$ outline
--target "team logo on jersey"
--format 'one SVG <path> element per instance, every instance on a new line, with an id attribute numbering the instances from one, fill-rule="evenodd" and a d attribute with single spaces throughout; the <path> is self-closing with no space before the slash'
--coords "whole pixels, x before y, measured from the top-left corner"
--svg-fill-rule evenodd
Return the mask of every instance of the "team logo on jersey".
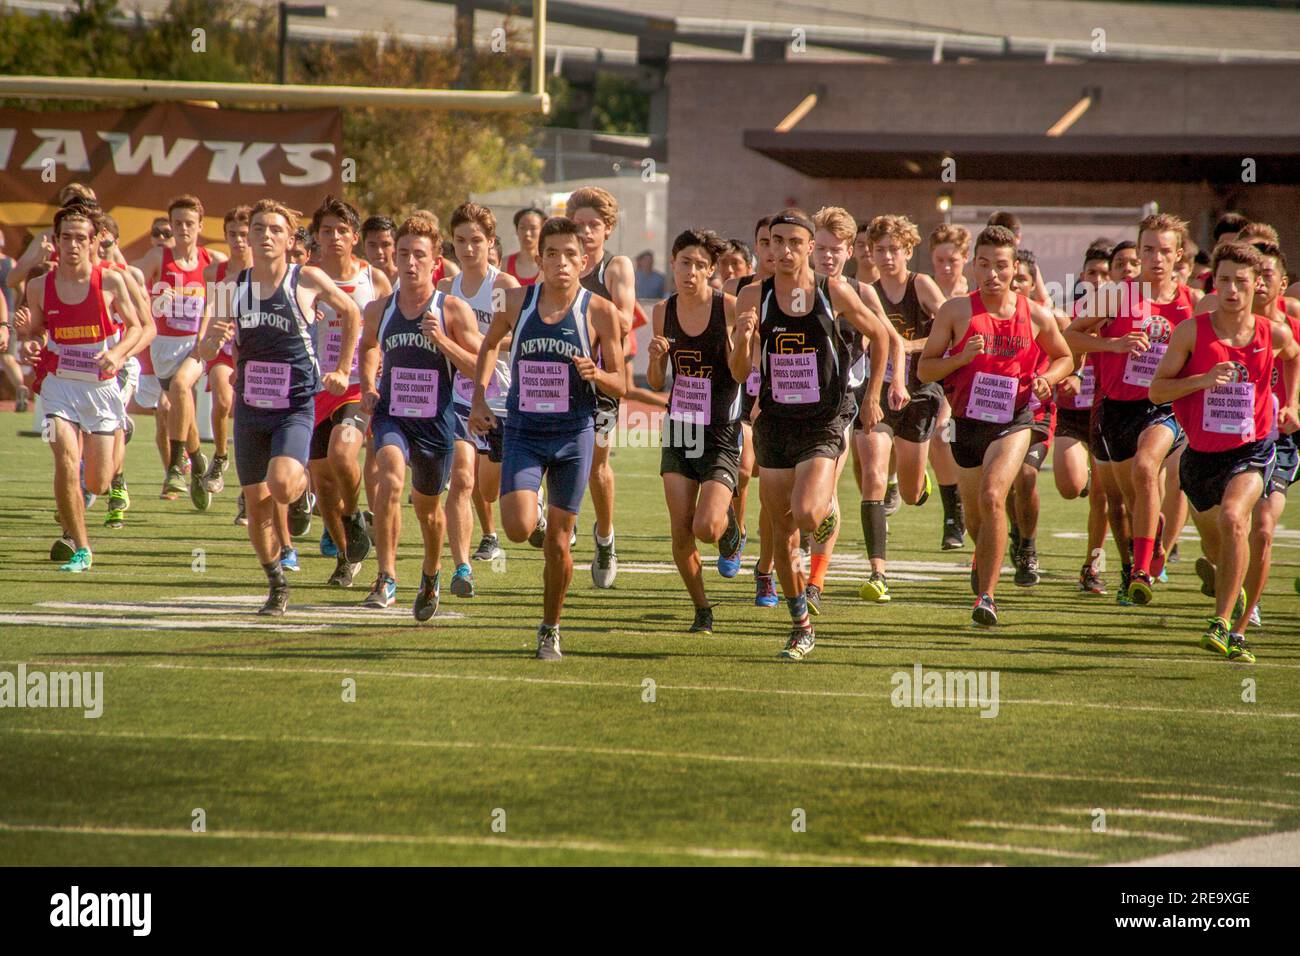
<path id="1" fill-rule="evenodd" d="M 773 336 L 774 351 L 779 354 L 796 354 L 816 351 L 815 347 L 805 345 L 805 334 L 801 332 L 783 332 Z"/>
<path id="2" fill-rule="evenodd" d="M 701 378 L 708 378 L 713 373 L 713 365 L 701 365 L 702 355 L 701 350 L 678 350 L 674 355 L 675 374 L 686 377 Z"/>
<path id="3" fill-rule="evenodd" d="M 1172 334 L 1173 326 L 1171 322 L 1163 316 L 1153 315 L 1147 321 L 1145 331 L 1151 344 L 1168 343 Z"/>
<path id="4" fill-rule="evenodd" d="M 1243 383 L 1249 381 L 1249 371 L 1241 362 L 1232 362 L 1233 370 L 1231 383 Z"/>

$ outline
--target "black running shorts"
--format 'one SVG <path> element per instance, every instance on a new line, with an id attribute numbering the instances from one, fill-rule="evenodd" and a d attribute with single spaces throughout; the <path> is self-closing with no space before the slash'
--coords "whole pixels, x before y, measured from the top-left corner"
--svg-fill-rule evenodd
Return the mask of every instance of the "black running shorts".
<path id="1" fill-rule="evenodd" d="M 1180 483 L 1192 507 L 1199 512 L 1205 512 L 1221 504 L 1228 483 L 1237 475 L 1256 471 L 1262 478 L 1261 497 L 1267 494 L 1277 458 L 1275 446 L 1271 440 L 1263 439 L 1230 450 L 1218 452 L 1199 452 L 1189 446 L 1183 453 L 1180 466 Z"/>

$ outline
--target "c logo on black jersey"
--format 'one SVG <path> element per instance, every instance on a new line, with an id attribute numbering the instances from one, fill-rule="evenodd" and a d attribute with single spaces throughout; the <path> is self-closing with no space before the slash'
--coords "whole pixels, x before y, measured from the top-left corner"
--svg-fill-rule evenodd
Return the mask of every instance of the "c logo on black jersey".
<path id="1" fill-rule="evenodd" d="M 779 354 L 798 354 L 816 351 L 815 347 L 805 345 L 805 334 L 801 332 L 789 332 L 787 333 L 780 333 L 774 336 L 774 351 Z"/>
<path id="2" fill-rule="evenodd" d="M 701 364 L 702 352 L 698 350 L 679 350 L 674 353 L 674 366 L 676 375 L 695 378 L 707 378 L 713 373 L 713 366 Z"/>

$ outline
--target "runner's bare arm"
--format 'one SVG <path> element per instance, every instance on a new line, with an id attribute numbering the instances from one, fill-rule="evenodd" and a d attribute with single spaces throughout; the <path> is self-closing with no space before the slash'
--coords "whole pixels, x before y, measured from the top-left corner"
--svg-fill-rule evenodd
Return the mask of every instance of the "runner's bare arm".
<path id="1" fill-rule="evenodd" d="M 29 283 L 26 289 L 26 310 L 18 309 L 15 313 L 14 327 L 21 340 L 43 339 L 46 331 L 43 302 L 45 282 Z"/>
<path id="2" fill-rule="evenodd" d="M 215 359 L 225 343 L 234 337 L 234 324 L 236 288 L 234 283 L 224 283 L 210 287 L 210 293 L 205 302 L 204 312 L 196 338 L 195 354 L 204 363 Z"/>
<path id="3" fill-rule="evenodd" d="M 363 312 L 362 332 L 360 345 L 361 353 L 358 365 L 363 410 L 368 414 L 372 413 L 379 398 L 376 379 L 380 361 L 380 352 L 378 340 L 378 329 L 383 310 L 387 303 L 385 298 L 377 298 L 366 305 Z"/>
<path id="4" fill-rule="evenodd" d="M 146 286 L 154 282 L 161 268 L 162 260 L 162 247 L 153 247 L 145 255 L 130 264 L 138 269 L 144 274 Z"/>
<path id="5" fill-rule="evenodd" d="M 382 299 L 392 293 L 392 285 L 388 278 L 381 269 L 371 269 L 371 277 L 376 299 Z"/>
<path id="6" fill-rule="evenodd" d="M 827 283 L 831 296 L 832 307 L 848 321 L 850 325 L 865 336 L 870 350 L 869 379 L 878 382 L 882 380 L 888 355 L 892 345 L 889 333 L 891 323 L 882 319 L 868 309 L 860 295 L 841 279 L 833 278 Z M 874 404 L 879 412 L 879 394 L 869 388 L 864 402 L 869 405 Z M 870 422 L 872 428 L 877 422 Z"/>
<path id="7" fill-rule="evenodd" d="M 507 289 L 502 310 L 494 310 L 492 320 L 479 348 L 473 375 L 475 385 L 468 425 L 476 433 L 482 434 L 494 428 L 497 420 L 486 403 L 486 389 L 494 373 L 503 342 L 511 336 L 521 310 L 526 293 L 524 288 Z"/>
<path id="8" fill-rule="evenodd" d="M 759 290 L 752 284 L 745 287 L 736 298 L 735 310 L 736 316 L 733 349 L 730 355 L 729 364 L 733 379 L 743 385 L 747 380 L 752 368 L 757 367 L 759 348 L 758 321 Z"/>
<path id="9" fill-rule="evenodd" d="M 659 390 L 664 388 L 668 358 L 669 344 L 663 334 L 663 326 L 665 318 L 667 300 L 662 300 L 653 307 L 652 320 L 652 337 L 648 346 L 647 382 L 652 389 Z"/>
<path id="10" fill-rule="evenodd" d="M 1279 408 L 1279 429 L 1286 434 L 1290 434 L 1300 428 L 1300 343 L 1296 339 L 1288 322 L 1280 327 L 1273 327 L 1273 341 L 1275 352 L 1275 362 L 1281 362 L 1280 373 L 1287 384 L 1286 403 Z"/>
<path id="11" fill-rule="evenodd" d="M 1031 303 L 1031 318 L 1035 327 L 1035 337 L 1039 346 L 1049 358 L 1050 364 L 1045 371 L 1034 377 L 1034 392 L 1042 402 L 1050 399 L 1052 389 L 1074 371 L 1075 358 L 1061 331 L 1056 315 L 1050 308 Z"/>
<path id="12" fill-rule="evenodd" d="M 1210 370 L 1198 376 L 1179 377 L 1195 346 L 1197 322 L 1182 322 L 1174 328 L 1166 351 L 1153 374 L 1149 390 L 1149 400 L 1155 404 L 1166 404 L 1200 390 L 1229 382 L 1233 379 L 1233 368 L 1230 362 L 1220 363 Z"/>
<path id="13" fill-rule="evenodd" d="M 967 341 L 961 352 L 945 357 L 945 352 L 964 335 L 970 319 L 970 298 L 958 297 L 946 301 L 935 317 L 926 345 L 918 361 L 917 375 L 923 383 L 940 382 L 958 369 L 970 363 L 983 349 L 983 336 L 973 335 Z"/>
<path id="14" fill-rule="evenodd" d="M 593 296 L 587 309 L 593 349 L 608 361 L 609 367 L 601 369 L 590 357 L 574 356 L 573 361 L 583 379 L 591 382 L 604 393 L 613 398 L 621 398 L 627 389 L 621 347 L 621 333 L 622 311 L 612 302 Z"/>
<path id="15" fill-rule="evenodd" d="M 612 258 L 605 272 L 605 283 L 610 292 L 611 300 L 618 311 L 620 322 L 620 343 L 631 333 L 636 301 L 634 268 L 629 258 L 621 255 Z"/>
<path id="16" fill-rule="evenodd" d="M 49 259 L 53 253 L 54 247 L 49 231 L 44 231 L 32 239 L 27 248 L 15 263 L 6 279 L 6 283 L 10 288 L 19 289 L 23 283 L 38 266 Z"/>
<path id="17" fill-rule="evenodd" d="M 100 360 L 101 370 L 115 374 L 137 349 L 137 345 L 143 334 L 141 322 L 131 295 L 131 280 L 119 271 L 106 269 L 102 273 L 102 289 L 111 296 L 110 307 L 121 320 L 124 330 L 116 346 L 107 350 Z"/>
<path id="18" fill-rule="evenodd" d="M 478 328 L 477 319 L 468 303 L 458 298 L 449 296 L 443 300 L 443 322 L 446 332 L 429 312 L 424 317 L 421 327 L 424 333 L 449 359 L 458 372 L 468 377 L 475 376 L 477 369 L 477 359 L 483 337 Z"/>
<path id="19" fill-rule="evenodd" d="M 360 311 L 352 298 L 341 290 L 325 272 L 317 267 L 306 266 L 301 269 L 298 289 L 307 291 L 311 297 L 311 309 L 304 309 L 304 314 L 314 314 L 315 308 L 322 304 L 329 306 L 342 321 L 340 354 L 337 366 L 322 377 L 325 388 L 335 395 L 342 395 L 347 388 L 361 323 Z"/>
<path id="20" fill-rule="evenodd" d="M 933 317 L 943 305 L 946 300 L 937 284 L 930 276 L 918 273 L 915 282 L 915 289 L 921 306 Z M 924 339 L 908 340 L 907 351 L 912 352 L 921 352 L 924 347 Z"/>

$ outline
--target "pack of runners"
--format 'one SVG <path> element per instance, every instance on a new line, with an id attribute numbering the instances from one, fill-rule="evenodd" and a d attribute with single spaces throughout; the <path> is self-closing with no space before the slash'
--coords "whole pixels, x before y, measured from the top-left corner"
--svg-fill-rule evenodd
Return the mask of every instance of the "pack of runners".
<path id="1" fill-rule="evenodd" d="M 451 595 L 474 598 L 473 562 L 503 558 L 500 536 L 541 549 L 545 564 L 536 657 L 561 659 L 560 619 L 572 577 L 577 515 L 588 492 L 593 506 L 591 579 L 599 590 L 616 586 L 615 476 L 609 457 L 624 400 L 660 410 L 661 473 L 674 561 L 694 611 L 688 632 L 710 634 L 716 625 L 698 542 L 712 546 L 723 582 L 739 575 L 750 536 L 746 507 L 753 480 L 759 487 L 754 605 L 790 611 L 782 658 L 800 660 L 812 652 L 834 550 L 845 534 L 839 480 L 851 462 L 868 567 L 856 591 L 863 607 L 908 598 L 888 582 L 889 519 L 902 507 L 923 508 L 938 490 L 937 551 L 974 547 L 969 569 L 975 626 L 998 625 L 997 589 L 1008 545 L 1016 586 L 1038 586 L 1039 471 L 1049 459 L 1058 494 L 1089 503 L 1078 594 L 1104 596 L 1106 530 L 1122 559 L 1116 601 L 1127 607 L 1155 602 L 1190 512 L 1203 550 L 1194 568 L 1214 608 L 1200 646 L 1231 661 L 1255 661 L 1244 634 L 1258 618 L 1277 524 L 1299 470 L 1300 308 L 1275 229 L 1231 215 L 1220 220 L 1207 267 L 1194 264 L 1186 222 L 1165 212 L 1146 216 L 1125 241 L 1089 245 L 1066 301 L 1053 301 L 1014 215 L 998 212 L 975 237 L 958 225 L 935 228 L 926 243 L 932 275 L 912 270 L 922 234 L 904 215 L 858 221 L 843 208 L 782 209 L 757 219 L 753 244 L 694 227 L 671 242 L 671 295 L 641 310 L 631 260 L 607 249 L 620 217 L 616 199 L 598 186 L 575 190 L 560 217 L 529 207 L 512 217 L 519 249 L 504 258 L 492 210 L 466 201 L 443 224 L 432 212 L 364 219 L 350 203 L 327 195 L 308 219 L 270 198 L 224 212 L 225 255 L 203 246 L 205 208 L 197 196 L 177 196 L 151 230 L 152 249 L 132 264 L 117 249 L 118 228 L 85 186 L 64 187 L 52 229 L 36 236 L 5 280 L 21 294 L 0 348 L 31 368 L 53 457 L 59 570 L 80 574 L 94 565 L 86 509 L 106 495 L 106 529 L 123 528 L 131 504 L 124 473 L 135 416 L 153 415 L 165 498 L 206 511 L 223 491 L 232 451 L 240 489 L 234 511 L 268 580 L 264 615 L 284 614 L 301 539 L 321 517 L 320 554 L 337 559 L 327 584 L 350 589 L 373 554 L 374 582 L 362 606 L 383 610 L 398 601 L 397 556 L 404 503 L 414 508 L 424 559 L 411 613 L 428 622 L 440 607 L 444 537 L 452 555 Z M 209 390 L 213 455 L 204 454 L 196 414 L 199 387 Z M 639 325 L 646 324 L 648 389 L 631 374 Z"/>

